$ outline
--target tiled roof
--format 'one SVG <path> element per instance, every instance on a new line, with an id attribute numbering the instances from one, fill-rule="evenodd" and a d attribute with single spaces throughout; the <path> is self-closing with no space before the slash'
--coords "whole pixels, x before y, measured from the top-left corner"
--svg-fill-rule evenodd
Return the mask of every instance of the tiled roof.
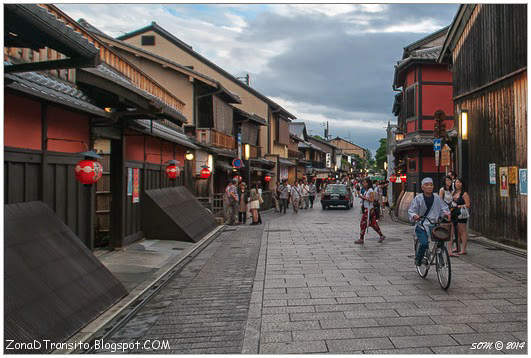
<path id="1" fill-rule="evenodd" d="M 109 117 L 107 112 L 93 104 L 89 98 L 73 84 L 47 75 L 35 72 L 22 72 L 22 73 L 5 74 L 5 81 L 6 87 L 61 104 L 102 116 Z M 5 67 L 11 64 L 8 62 L 4 62 Z"/>
<path id="2" fill-rule="evenodd" d="M 87 68 L 82 70 L 90 72 L 99 76 L 110 80 L 156 103 L 163 108 L 167 109 L 174 114 L 175 117 L 179 118 L 182 122 L 186 122 L 186 117 L 178 110 L 174 108 L 167 105 L 163 102 L 157 97 L 137 87 L 126 77 L 105 64 L 101 64 L 94 68 Z"/>

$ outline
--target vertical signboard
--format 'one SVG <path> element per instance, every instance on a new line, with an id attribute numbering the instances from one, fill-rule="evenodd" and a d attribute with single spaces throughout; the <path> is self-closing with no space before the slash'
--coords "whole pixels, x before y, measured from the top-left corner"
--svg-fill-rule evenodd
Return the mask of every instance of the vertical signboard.
<path id="1" fill-rule="evenodd" d="M 137 168 L 133 168 L 133 182 L 132 201 L 134 203 L 138 203 L 139 201 L 139 169 Z"/>
<path id="2" fill-rule="evenodd" d="M 489 184 L 496 184 L 496 164 L 494 163 L 490 163 L 489 166 Z"/>
<path id="3" fill-rule="evenodd" d="M 132 176 L 133 176 L 132 172 L 134 170 L 131 168 L 127 168 L 127 196 L 132 196 L 133 190 L 133 180 Z"/>
<path id="4" fill-rule="evenodd" d="M 527 195 L 527 169 L 519 169 L 519 187 L 520 195 Z"/>
<path id="5" fill-rule="evenodd" d="M 512 167 L 509 167 L 509 173 L 508 180 L 509 184 L 517 184 L 518 180 L 518 167 L 514 166 L 510 166 Z"/>
<path id="6" fill-rule="evenodd" d="M 509 197 L 509 193 L 508 186 L 509 186 L 508 181 L 508 168 L 506 167 L 500 167 L 499 170 L 500 170 L 499 174 L 500 178 L 500 196 L 503 197 Z"/>

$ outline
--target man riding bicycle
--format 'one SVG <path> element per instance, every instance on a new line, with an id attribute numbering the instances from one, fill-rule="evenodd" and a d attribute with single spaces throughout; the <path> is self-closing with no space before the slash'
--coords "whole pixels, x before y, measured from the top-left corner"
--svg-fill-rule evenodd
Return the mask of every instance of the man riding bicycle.
<path id="1" fill-rule="evenodd" d="M 433 194 L 434 186 L 432 178 L 424 178 L 421 183 L 421 188 L 423 192 L 417 195 L 412 201 L 408 210 L 408 214 L 410 222 L 416 222 L 415 229 L 415 233 L 420 243 L 419 248 L 416 254 L 415 261 L 416 266 L 420 266 L 426 250 L 429 245 L 428 238 L 429 240 L 428 232 L 429 234 L 435 225 L 431 223 L 436 223 L 441 216 L 445 215 L 450 221 L 450 212 L 448 207 L 444 201 L 439 196 Z"/>

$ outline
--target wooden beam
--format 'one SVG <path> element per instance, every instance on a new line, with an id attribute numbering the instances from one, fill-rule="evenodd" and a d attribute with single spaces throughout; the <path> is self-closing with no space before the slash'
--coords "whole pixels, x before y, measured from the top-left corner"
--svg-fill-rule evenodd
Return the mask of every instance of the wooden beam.
<path id="1" fill-rule="evenodd" d="M 82 58 L 73 58 L 58 60 L 27 63 L 4 66 L 5 73 L 29 72 L 34 71 L 56 70 L 61 69 L 66 69 L 86 67 L 93 67 L 97 66 L 101 62 L 98 56 L 89 60 Z"/>

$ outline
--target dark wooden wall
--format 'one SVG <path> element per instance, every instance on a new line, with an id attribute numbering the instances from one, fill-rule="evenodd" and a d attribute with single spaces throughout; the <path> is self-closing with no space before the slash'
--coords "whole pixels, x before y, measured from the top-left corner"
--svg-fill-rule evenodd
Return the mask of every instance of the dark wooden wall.
<path id="1" fill-rule="evenodd" d="M 47 152 L 43 168 L 43 156 L 41 151 L 4 147 L 4 196 L 5 204 L 9 204 L 40 200 L 47 204 L 72 231 L 87 245 L 91 245 L 91 229 L 92 203 L 90 199 L 95 194 L 75 180 L 74 167 L 82 157 L 77 155 L 54 152 Z"/>
<path id="2" fill-rule="evenodd" d="M 462 110 L 468 110 L 468 140 L 464 142 L 464 151 L 463 170 L 471 200 L 470 228 L 490 238 L 519 244 L 523 246 L 527 246 L 527 196 L 520 195 L 517 185 L 509 184 L 509 198 L 501 198 L 499 184 L 499 168 L 513 166 L 520 168 L 527 168 L 527 73 L 525 67 L 527 63 L 527 5 L 499 5 L 483 4 L 476 8 L 477 17 L 467 24 L 459 43 L 460 47 L 459 53 L 454 53 L 454 96 L 457 113 Z M 489 184 L 489 163 L 496 163 L 497 185 Z"/>
<path id="3" fill-rule="evenodd" d="M 472 207 L 470 225 L 472 229 L 492 238 L 502 241 L 516 241 L 525 245 L 527 241 L 527 197 L 519 194 L 518 185 L 509 185 L 509 198 L 500 197 L 499 178 L 499 167 L 514 166 L 521 168 L 527 168 L 527 86 L 526 71 L 520 75 L 507 80 L 474 96 L 469 96 L 460 100 L 456 103 L 458 108 L 467 109 L 469 118 L 468 163 L 467 167 L 468 187 Z M 497 185 L 489 184 L 489 163 L 495 163 L 497 172 Z"/>
<path id="4" fill-rule="evenodd" d="M 501 4 L 482 4 L 476 19 L 469 31 L 465 31 L 462 46 L 454 61 L 453 69 L 454 73 L 454 96 L 461 95 L 513 72 L 527 65 L 527 5 Z"/>

